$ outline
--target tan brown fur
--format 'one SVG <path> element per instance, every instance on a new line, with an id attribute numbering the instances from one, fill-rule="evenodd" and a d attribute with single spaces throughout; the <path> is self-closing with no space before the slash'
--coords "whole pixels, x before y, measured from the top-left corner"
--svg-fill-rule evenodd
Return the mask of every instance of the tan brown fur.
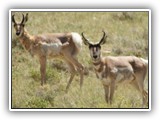
<path id="1" fill-rule="evenodd" d="M 80 43 L 76 43 L 76 40 L 73 40 L 73 35 L 77 35 L 78 37 L 78 33 L 50 33 L 39 35 L 37 35 L 33 36 L 28 33 L 24 27 L 24 26 L 28 19 L 28 14 L 26 14 L 26 16 L 23 15 L 23 18 L 21 23 L 17 23 L 14 18 L 14 14 L 12 17 L 12 22 L 14 23 L 14 27 L 16 31 L 16 34 L 19 38 L 20 42 L 25 49 L 33 56 L 35 55 L 36 56 L 39 58 L 40 65 L 41 79 L 41 84 L 42 86 L 45 82 L 46 84 L 46 66 L 47 58 L 52 58 L 59 57 L 63 59 L 68 65 L 70 69 L 71 75 L 69 81 L 67 85 L 66 90 L 67 91 L 74 77 L 76 72 L 78 71 L 80 75 L 80 87 L 82 87 L 83 79 L 83 65 L 80 63 L 79 62 L 76 57 L 78 53 L 79 53 L 81 48 L 76 45 Z"/>
<path id="2" fill-rule="evenodd" d="M 142 58 L 140 58 L 133 56 L 120 56 L 116 57 L 112 56 L 102 57 L 101 52 L 101 45 L 105 43 L 105 38 L 107 37 L 104 31 L 104 34 L 100 42 L 95 44 L 92 43 L 84 37 L 83 32 L 82 35 L 85 45 L 89 46 L 90 53 L 93 63 L 95 71 L 97 76 L 101 81 L 103 85 L 105 92 L 105 98 L 106 102 L 111 104 L 112 102 L 113 97 L 115 89 L 115 86 L 119 84 L 117 83 L 128 83 L 132 85 L 141 93 L 142 99 L 142 106 L 146 105 L 147 101 L 148 95 L 147 91 L 144 88 L 144 82 L 147 72 L 148 65 L 148 61 Z"/>

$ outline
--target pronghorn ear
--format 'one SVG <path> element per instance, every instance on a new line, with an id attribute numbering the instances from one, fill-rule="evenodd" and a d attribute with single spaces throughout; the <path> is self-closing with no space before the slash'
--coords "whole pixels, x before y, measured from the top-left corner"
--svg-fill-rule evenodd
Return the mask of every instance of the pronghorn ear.
<path id="1" fill-rule="evenodd" d="M 85 45 L 90 46 L 90 44 L 89 40 L 85 38 L 83 32 L 81 33 L 83 41 Z"/>

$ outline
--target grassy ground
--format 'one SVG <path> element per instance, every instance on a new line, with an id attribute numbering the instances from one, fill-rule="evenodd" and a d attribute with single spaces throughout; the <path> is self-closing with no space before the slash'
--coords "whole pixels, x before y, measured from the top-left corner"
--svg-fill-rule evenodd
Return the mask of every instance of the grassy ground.
<path id="1" fill-rule="evenodd" d="M 48 60 L 47 65 L 47 84 L 41 88 L 40 84 L 40 80 L 39 63 L 36 57 L 32 58 L 29 53 L 24 50 L 20 44 L 16 36 L 13 27 L 12 30 L 12 95 L 12 108 L 141 108 L 141 98 L 139 93 L 134 89 L 131 86 L 121 85 L 117 88 L 114 96 L 114 100 L 112 105 L 107 104 L 104 99 L 104 93 L 102 85 L 100 81 L 96 77 L 93 71 L 88 49 L 84 44 L 82 50 L 78 57 L 80 62 L 83 63 L 86 68 L 89 69 L 89 73 L 84 78 L 84 83 L 82 91 L 80 91 L 79 82 L 79 76 L 77 76 L 72 83 L 68 93 L 65 93 L 65 88 L 68 81 L 69 73 L 67 70 L 67 66 L 62 62 L 55 59 L 53 60 Z M 29 12 L 29 19 L 26 25 L 26 28 L 32 35 L 53 32 L 68 32 L 73 31 L 80 33 L 84 32 L 86 37 L 93 41 L 99 41 L 102 36 L 102 30 L 106 30 L 108 34 L 107 43 L 102 47 L 103 55 L 133 55 L 148 59 L 148 12 Z M 16 12 L 16 20 L 21 20 L 21 12 Z M 145 81 L 145 89 L 148 90 L 148 77 Z M 104 51 L 110 51 L 112 52 L 109 54 Z"/>

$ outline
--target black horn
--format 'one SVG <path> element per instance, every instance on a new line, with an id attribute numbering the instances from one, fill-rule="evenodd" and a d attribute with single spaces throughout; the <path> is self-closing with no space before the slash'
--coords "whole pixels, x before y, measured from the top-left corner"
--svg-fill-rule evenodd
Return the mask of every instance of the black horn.
<path id="1" fill-rule="evenodd" d="M 83 41 L 85 45 L 90 45 L 90 44 L 89 40 L 84 37 L 84 33 L 83 32 L 81 33 Z"/>
<path id="2" fill-rule="evenodd" d="M 101 45 L 105 43 L 106 41 L 107 36 L 106 35 L 105 31 L 101 31 L 103 32 L 103 36 L 100 41 L 99 44 Z"/>
<path id="3" fill-rule="evenodd" d="M 25 14 L 22 14 L 22 19 L 21 24 L 24 24 L 24 18 L 25 20 L 24 15 Z"/>
<path id="4" fill-rule="evenodd" d="M 26 23 L 28 20 L 28 13 L 26 13 L 25 20 Z"/>
<path id="5" fill-rule="evenodd" d="M 12 21 L 15 25 L 16 23 L 14 16 L 16 15 L 12 15 Z"/>

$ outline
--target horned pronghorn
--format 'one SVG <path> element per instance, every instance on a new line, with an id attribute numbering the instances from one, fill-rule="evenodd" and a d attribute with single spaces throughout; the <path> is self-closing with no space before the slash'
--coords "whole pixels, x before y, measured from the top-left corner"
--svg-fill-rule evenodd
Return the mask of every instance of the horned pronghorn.
<path id="1" fill-rule="evenodd" d="M 25 28 L 25 25 L 28 20 L 28 12 L 26 15 L 22 14 L 22 20 L 20 23 L 16 22 L 14 16 L 16 15 L 12 15 L 12 22 L 14 23 L 14 27 L 16 32 L 16 34 L 19 38 L 20 42 L 25 49 L 32 55 L 34 56 L 35 55 L 39 58 L 40 66 L 41 80 L 41 84 L 42 86 L 45 82 L 46 84 L 46 66 L 47 58 L 52 58 L 59 57 L 67 63 L 70 69 L 71 77 L 70 75 L 69 81 L 66 87 L 66 91 L 68 90 L 71 83 L 77 71 L 80 75 L 80 87 L 82 87 L 83 81 L 83 66 L 77 59 L 77 55 L 80 51 L 82 46 L 82 41 L 81 36 L 77 33 L 73 32 L 67 33 L 52 33 L 37 35 L 30 35 Z"/>
<path id="2" fill-rule="evenodd" d="M 148 69 L 148 60 L 142 59 L 144 58 L 140 58 L 133 56 L 120 56 L 116 57 L 112 56 L 102 57 L 101 52 L 101 45 L 103 45 L 106 41 L 107 36 L 105 32 L 103 30 L 103 36 L 101 40 L 99 42 L 95 43 L 90 42 L 89 40 L 85 38 L 83 33 L 82 32 L 82 37 L 85 45 L 89 46 L 90 54 L 97 77 L 101 80 L 105 91 L 105 98 L 106 102 L 111 104 L 112 102 L 113 97 L 115 89 L 115 85 L 119 85 L 116 83 L 121 83 L 126 82 L 132 84 L 135 88 L 139 90 L 142 96 L 142 106 L 144 106 L 147 102 L 148 93 L 147 92 L 144 88 L 144 83 L 145 77 L 147 73 Z"/>

